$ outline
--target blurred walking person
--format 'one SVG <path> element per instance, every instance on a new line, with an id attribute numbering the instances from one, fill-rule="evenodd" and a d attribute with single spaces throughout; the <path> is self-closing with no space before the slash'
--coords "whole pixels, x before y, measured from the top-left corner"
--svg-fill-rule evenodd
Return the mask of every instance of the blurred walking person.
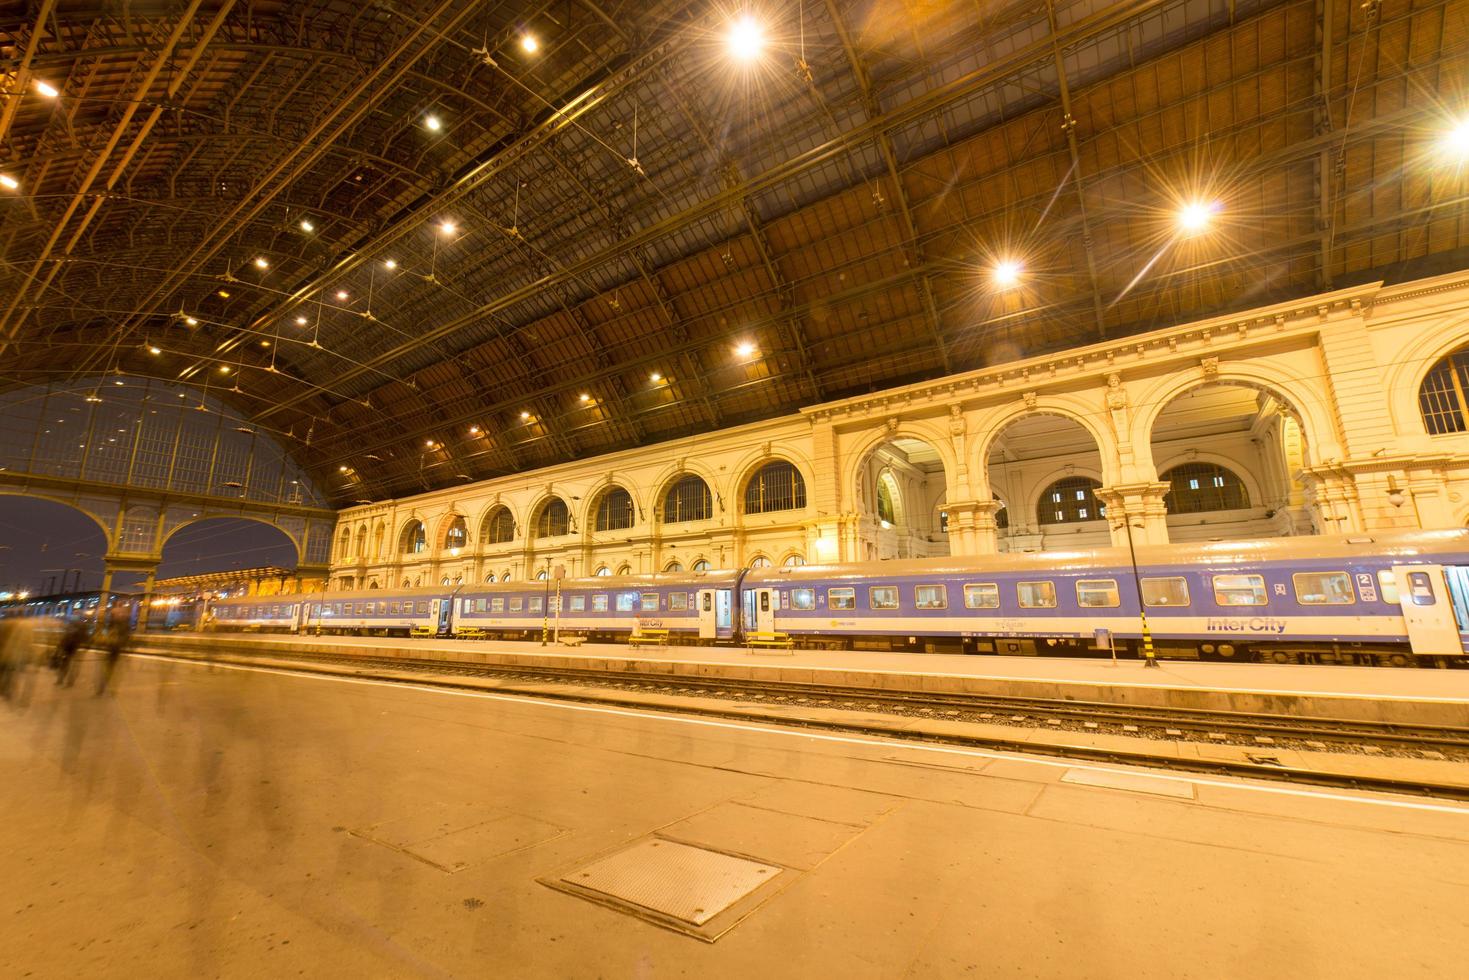
<path id="1" fill-rule="evenodd" d="M 111 610 L 108 623 L 100 638 L 104 654 L 103 665 L 96 692 L 98 696 L 104 693 L 110 685 L 118 663 L 130 640 L 132 631 L 131 610 L 127 604 L 120 604 Z"/>
<path id="2" fill-rule="evenodd" d="M 64 624 L 56 645 L 52 663 L 56 673 L 56 685 L 71 687 L 75 678 L 75 659 L 89 632 L 87 620 L 83 617 L 78 616 L 68 619 Z"/>
<path id="3" fill-rule="evenodd" d="M 29 701 L 33 680 L 30 673 L 37 660 L 36 651 L 34 621 L 29 617 L 20 616 L 0 620 L 0 696 L 24 707 Z"/>

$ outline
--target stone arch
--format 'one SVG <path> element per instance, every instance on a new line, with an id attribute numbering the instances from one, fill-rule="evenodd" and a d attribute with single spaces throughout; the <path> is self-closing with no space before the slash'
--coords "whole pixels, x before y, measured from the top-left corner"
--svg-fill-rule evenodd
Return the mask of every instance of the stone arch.
<path id="1" fill-rule="evenodd" d="M 1193 389 L 1216 385 L 1230 385 L 1254 389 L 1276 397 L 1294 418 L 1300 428 L 1312 458 L 1322 459 L 1341 455 L 1341 449 L 1335 417 L 1326 400 L 1314 390 L 1310 381 L 1276 365 L 1257 362 L 1221 361 L 1216 373 L 1206 378 L 1192 372 L 1171 373 L 1143 388 L 1137 400 L 1133 420 L 1133 445 L 1139 448 L 1150 446 L 1157 420 L 1174 400 Z"/>
<path id="2" fill-rule="evenodd" d="M 581 516 L 581 527 L 586 537 L 601 533 L 615 533 L 637 527 L 646 517 L 639 517 L 646 514 L 638 489 L 626 482 L 603 477 L 584 493 L 584 507 Z M 632 522 L 629 528 L 613 529 L 599 532 L 596 528 L 599 511 L 604 499 L 616 489 L 627 493 L 632 503 Z"/>
<path id="3" fill-rule="evenodd" d="M 427 529 L 423 520 L 411 516 L 402 526 L 397 539 L 397 554 L 401 556 L 426 555 L 428 551 Z"/>
<path id="4" fill-rule="evenodd" d="M 1422 420 L 1418 398 L 1421 385 L 1430 371 L 1443 359 L 1462 347 L 1469 346 L 1469 317 L 1463 317 L 1448 326 L 1435 325 L 1435 329 L 1415 331 L 1413 337 L 1401 351 L 1395 353 L 1385 378 L 1390 420 L 1396 433 L 1416 435 L 1426 439 L 1438 438 L 1428 434 Z"/>
<path id="5" fill-rule="evenodd" d="M 721 492 L 721 484 L 717 475 L 700 461 L 686 459 L 673 462 L 660 470 L 656 478 L 649 483 L 652 492 L 648 502 L 656 516 L 653 520 L 659 523 L 667 523 L 662 511 L 665 497 L 668 490 L 676 481 L 687 475 L 699 476 L 709 488 L 713 499 L 713 519 L 717 519 L 722 512 L 721 501 L 725 499 Z"/>
<path id="6" fill-rule="evenodd" d="M 381 560 L 384 556 L 386 525 L 381 517 L 373 522 L 371 549 L 371 555 L 374 560 Z"/>
<path id="7" fill-rule="evenodd" d="M 1024 403 L 1008 405 L 983 420 L 981 425 L 985 435 L 978 446 L 977 465 L 971 469 L 981 477 L 975 491 L 981 498 L 990 484 L 989 460 L 996 443 L 1010 426 L 1032 416 L 1055 416 L 1077 423 L 1091 438 L 1101 459 L 1101 483 L 1108 485 L 1120 479 L 1120 468 L 1118 464 L 1117 442 L 1109 428 L 1099 422 L 1101 408 L 1088 405 L 1077 396 L 1039 396 L 1032 406 Z"/>
<path id="8" fill-rule="evenodd" d="M 480 514 L 476 526 L 478 530 L 477 537 L 478 548 L 482 552 L 492 547 L 498 549 L 512 546 L 518 536 L 523 536 L 524 526 L 510 505 L 501 501 L 497 501 L 488 505 Z M 511 533 L 509 539 L 496 541 L 492 533 L 491 522 L 502 513 L 509 515 L 511 526 Z"/>
<path id="9" fill-rule="evenodd" d="M 1102 470 L 1097 467 L 1078 465 L 1063 465 L 1044 471 L 1034 479 L 1023 499 L 1026 516 L 1034 518 L 1038 512 L 1047 491 L 1058 482 L 1069 477 L 1082 477 L 1092 479 L 1105 486 Z"/>
<path id="10" fill-rule="evenodd" d="M 374 577 L 368 579 L 367 589 L 372 590 L 378 589 L 381 587 L 378 578 Z"/>
<path id="11" fill-rule="evenodd" d="M 1164 475 L 1177 467 L 1193 462 L 1213 464 L 1229 470 L 1241 480 L 1253 506 L 1267 499 L 1258 477 L 1248 466 L 1233 458 L 1222 454 L 1196 450 L 1190 451 L 1178 451 L 1154 461 L 1160 482 L 1165 482 Z"/>
<path id="12" fill-rule="evenodd" d="M 872 559 L 944 556 L 950 554 L 948 533 L 938 526 L 932 503 L 951 494 L 957 463 L 948 429 L 920 421 L 887 426 L 877 431 L 864 434 L 846 461 L 846 491 L 857 516 L 855 558 Z"/>
<path id="13" fill-rule="evenodd" d="M 771 463 L 780 462 L 790 463 L 799 475 L 805 486 L 806 507 L 783 511 L 771 511 L 765 513 L 797 514 L 811 507 L 815 484 L 814 469 L 806 456 L 783 447 L 768 452 L 762 447 L 746 453 L 739 458 L 731 469 L 733 476 L 730 491 L 735 512 L 744 517 L 745 513 L 744 500 L 747 486 L 758 472 Z"/>
<path id="14" fill-rule="evenodd" d="M 926 420 L 900 420 L 896 426 L 886 426 L 866 432 L 846 451 L 842 466 L 839 486 L 844 508 L 855 510 L 858 499 L 858 479 L 870 456 L 885 444 L 903 440 L 911 440 L 928 444 L 940 458 L 947 485 L 959 471 L 959 462 L 953 451 L 953 441 L 945 423 Z"/>
<path id="15" fill-rule="evenodd" d="M 574 515 L 568 499 L 562 494 L 552 492 L 542 494 L 527 511 L 527 522 L 522 530 L 524 539 L 529 542 L 536 542 L 550 538 L 558 538 L 572 533 Z M 558 504 L 565 509 L 567 525 L 564 532 L 541 535 L 539 526 L 544 513 Z"/>
<path id="16" fill-rule="evenodd" d="M 349 527 L 343 526 L 337 542 L 337 553 L 336 557 L 339 562 L 346 562 L 351 556 L 352 535 Z"/>
<path id="17" fill-rule="evenodd" d="M 676 474 L 659 486 L 657 497 L 656 509 L 659 525 L 666 526 L 717 520 L 719 514 L 723 513 L 723 498 L 718 492 L 715 484 L 702 474 L 691 471 L 685 471 Z M 675 489 L 679 488 L 687 483 L 691 488 L 694 480 L 701 483 L 707 496 L 708 510 L 707 516 L 696 516 L 686 508 L 684 512 L 674 515 L 669 514 L 668 499 Z"/>
<path id="18" fill-rule="evenodd" d="M 1033 552 L 1107 546 L 1112 533 L 1099 505 L 1096 514 L 1080 521 L 1041 520 L 1041 502 L 1058 481 L 1071 477 L 1085 478 L 1105 487 L 1118 478 L 1120 470 L 1115 441 L 1096 416 L 1078 411 L 1070 396 L 1052 399 L 1036 399 L 1034 405 L 1007 405 L 995 417 L 994 428 L 987 428 L 974 492 L 981 500 L 999 499 L 1005 507 L 1004 528 L 988 511 L 984 520 L 993 528 L 995 547 L 1004 552 Z"/>
<path id="19" fill-rule="evenodd" d="M 366 523 L 362 523 L 358 528 L 355 538 L 355 556 L 364 561 L 367 557 L 368 527 Z"/>
<path id="20" fill-rule="evenodd" d="M 457 511 L 450 511 L 440 519 L 435 533 L 433 551 L 437 554 L 456 547 L 462 550 L 467 550 L 470 542 L 468 524 L 465 516 Z"/>

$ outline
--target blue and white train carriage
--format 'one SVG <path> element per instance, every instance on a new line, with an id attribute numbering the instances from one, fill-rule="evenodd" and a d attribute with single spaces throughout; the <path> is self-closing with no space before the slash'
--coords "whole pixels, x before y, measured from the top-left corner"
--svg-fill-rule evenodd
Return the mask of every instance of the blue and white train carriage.
<path id="1" fill-rule="evenodd" d="M 754 633 L 787 635 L 799 647 L 1072 656 L 1138 652 L 1144 610 L 1160 657 L 1373 663 L 1464 662 L 1469 631 L 1469 531 L 1452 530 L 1377 536 L 1315 537 L 1138 548 L 1136 576 L 1127 550 L 1115 549 L 672 574 L 570 579 L 561 582 L 558 614 L 555 585 L 532 582 L 224 600 L 213 604 L 214 628 L 526 639 L 539 638 L 545 623 L 595 640 L 620 641 L 638 630 L 667 630 L 673 643 L 741 643 Z"/>

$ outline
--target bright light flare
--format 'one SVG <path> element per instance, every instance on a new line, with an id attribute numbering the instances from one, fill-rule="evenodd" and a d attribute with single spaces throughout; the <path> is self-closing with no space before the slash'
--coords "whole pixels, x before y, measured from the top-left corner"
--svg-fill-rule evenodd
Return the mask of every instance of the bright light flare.
<path id="1" fill-rule="evenodd" d="M 259 269 L 263 270 L 269 268 L 269 261 L 263 257 L 257 257 L 253 260 L 253 264 Z"/>
<path id="2" fill-rule="evenodd" d="M 308 321 L 307 317 L 298 315 L 295 319 L 295 323 L 299 326 L 303 326 L 307 325 Z"/>
<path id="3" fill-rule="evenodd" d="M 663 379 L 662 373 L 654 371 L 650 375 L 650 381 L 655 384 L 661 382 Z"/>
<path id="4" fill-rule="evenodd" d="M 302 231 L 309 233 L 313 232 L 315 228 L 314 224 L 308 219 L 302 219 L 299 224 Z"/>
<path id="5" fill-rule="evenodd" d="M 433 132 L 439 132 L 442 128 L 442 122 L 436 115 L 430 114 L 424 117 L 424 124 L 427 129 Z"/>
<path id="6" fill-rule="evenodd" d="M 735 353 L 742 358 L 747 358 L 751 357 L 756 353 L 757 349 L 756 345 L 752 342 L 748 341 L 743 341 L 736 345 L 735 349 Z"/>
<path id="7" fill-rule="evenodd" d="M 439 228 L 441 233 L 447 236 L 452 235 L 457 231 L 457 225 L 451 220 L 447 220 L 440 221 Z"/>
<path id="8" fill-rule="evenodd" d="M 17 179 L 7 174 L 0 174 L 0 184 L 10 190 L 15 190 L 19 188 L 19 183 Z"/>
<path id="9" fill-rule="evenodd" d="M 529 31 L 521 35 L 520 42 L 520 46 L 523 51 L 528 54 L 533 54 L 539 51 L 540 45 L 538 38 Z"/>
<path id="10" fill-rule="evenodd" d="M 156 346 L 150 346 L 149 349 L 150 354 L 155 355 L 161 354 L 161 349 Z"/>
<path id="11" fill-rule="evenodd" d="M 392 270 L 396 269 L 397 265 L 396 260 L 389 258 L 384 261 L 384 265 L 388 270 Z"/>
<path id="12" fill-rule="evenodd" d="M 997 288 L 1004 289 L 1011 288 L 1019 283 L 1023 269 L 1022 263 L 1012 259 L 997 261 L 991 270 L 990 276 L 992 282 Z"/>
<path id="13" fill-rule="evenodd" d="M 343 302 L 349 298 L 349 293 L 345 290 L 338 290 L 335 294 L 336 299 Z"/>
<path id="14" fill-rule="evenodd" d="M 584 404 L 590 402 L 591 398 L 590 394 L 586 393 L 581 393 L 579 396 L 579 401 Z"/>
<path id="15" fill-rule="evenodd" d="M 1469 163 L 1469 116 L 1460 121 L 1443 135 L 1441 142 L 1444 152 L 1458 162 Z"/>
<path id="16" fill-rule="evenodd" d="M 42 95 L 48 98 L 55 98 L 59 96 L 59 90 L 48 82 L 38 79 L 35 83 L 36 90 Z"/>
<path id="17" fill-rule="evenodd" d="M 1177 211 L 1175 220 L 1178 230 L 1185 235 L 1195 235 L 1206 231 L 1212 224 L 1215 216 L 1221 208 L 1217 201 L 1194 201 L 1184 203 Z"/>
<path id="18" fill-rule="evenodd" d="M 762 26 L 752 15 L 744 14 L 731 23 L 725 38 L 727 50 L 731 56 L 740 61 L 749 62 L 759 58 L 765 48 L 765 38 Z"/>

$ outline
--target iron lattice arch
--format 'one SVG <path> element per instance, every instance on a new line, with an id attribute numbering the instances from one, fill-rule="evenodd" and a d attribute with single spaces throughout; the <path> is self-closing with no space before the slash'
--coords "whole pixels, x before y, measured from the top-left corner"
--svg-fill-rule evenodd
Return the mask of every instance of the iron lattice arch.
<path id="1" fill-rule="evenodd" d="M 596 532 L 628 529 L 633 526 L 635 513 L 632 499 L 628 491 L 620 487 L 613 487 L 606 491 L 599 500 L 594 525 Z"/>
<path id="2" fill-rule="evenodd" d="M 1099 520 L 1105 516 L 1104 510 L 1097 502 L 1095 492 L 1101 485 L 1099 481 L 1084 477 L 1068 477 L 1051 484 L 1043 493 L 1037 507 L 1037 519 L 1041 525 L 1085 522 Z"/>
<path id="3" fill-rule="evenodd" d="M 712 496 L 708 486 L 699 476 L 688 475 L 683 477 L 670 486 L 664 495 L 663 517 L 664 523 L 676 523 L 707 520 L 711 518 L 713 513 Z"/>
<path id="4" fill-rule="evenodd" d="M 1469 402 L 1465 393 L 1469 386 L 1469 347 L 1463 347 L 1440 359 L 1428 372 L 1419 388 L 1419 408 L 1426 431 L 1431 435 L 1438 435 L 1465 432 L 1466 418 L 1469 414 Z"/>
<path id="5" fill-rule="evenodd" d="M 752 514 L 804 509 L 806 505 L 806 489 L 803 477 L 793 464 L 783 461 L 775 461 L 764 466 L 749 480 L 745 490 L 745 513 Z"/>
<path id="6" fill-rule="evenodd" d="M 1248 490 L 1238 475 L 1227 468 L 1216 464 L 1195 462 L 1175 466 L 1162 474 L 1161 479 L 1171 485 L 1164 498 L 1168 514 L 1186 514 L 1245 509 L 1251 506 Z"/>

